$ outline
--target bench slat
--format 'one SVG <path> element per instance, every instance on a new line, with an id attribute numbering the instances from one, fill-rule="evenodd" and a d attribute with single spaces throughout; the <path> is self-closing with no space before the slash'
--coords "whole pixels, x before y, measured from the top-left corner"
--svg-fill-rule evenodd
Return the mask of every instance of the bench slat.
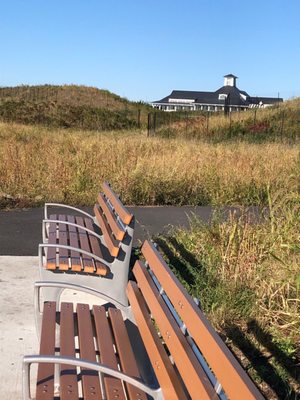
<path id="1" fill-rule="evenodd" d="M 80 253 L 76 251 L 72 250 L 71 249 L 70 256 L 71 270 L 75 272 L 80 272 L 82 269 Z M 79 248 L 79 240 L 77 228 L 74 226 L 69 225 L 68 227 L 69 235 L 70 246 L 77 248 Z M 67 215 L 67 221 L 73 223 L 75 223 L 75 217 L 71 215 Z"/>
<path id="2" fill-rule="evenodd" d="M 78 227 L 79 240 L 81 249 L 86 251 L 91 253 L 91 249 L 89 244 L 88 237 L 86 231 Z M 84 271 L 88 273 L 93 273 L 94 271 L 94 266 L 92 258 L 86 255 L 82 255 L 82 262 Z M 84 226 L 84 221 L 82 217 L 77 216 L 76 219 L 76 223 L 79 225 Z"/>
<path id="3" fill-rule="evenodd" d="M 168 356 L 158 335 L 152 322 L 144 299 L 135 282 L 129 281 L 127 288 L 127 294 L 142 338 L 155 373 L 162 389 L 163 390 L 164 398 L 168 399 L 181 400 L 188 399 L 184 392 L 180 381 Z"/>
<path id="4" fill-rule="evenodd" d="M 216 397 L 216 393 L 207 376 L 175 320 L 166 304 L 160 295 L 149 274 L 142 262 L 136 261 L 133 271 L 144 298 L 153 316 L 159 327 L 162 336 L 171 353 L 180 374 L 192 398 L 210 399 Z"/>
<path id="5" fill-rule="evenodd" d="M 101 230 L 104 237 L 105 243 L 110 253 L 113 257 L 117 257 L 119 252 L 119 243 L 113 236 L 110 228 L 107 222 L 104 217 L 100 208 L 99 205 L 95 205 L 94 210 L 95 215 L 98 222 Z"/>
<path id="6" fill-rule="evenodd" d="M 102 186 L 103 191 L 106 196 L 110 201 L 114 208 L 116 212 L 120 217 L 123 222 L 128 225 L 131 221 L 133 217 L 133 216 L 126 208 L 122 203 L 117 195 L 116 195 L 107 182 L 104 182 Z"/>
<path id="7" fill-rule="evenodd" d="M 92 251 L 92 253 L 101 258 L 105 258 L 104 257 L 102 253 L 99 241 L 96 237 L 90 234 L 88 234 L 88 236 L 90 243 Z M 109 273 L 109 269 L 107 266 L 103 264 L 98 261 L 94 260 L 95 265 L 96 269 L 96 274 L 100 275 L 105 276 Z M 93 224 L 91 220 L 92 219 L 86 218 L 84 220 L 86 228 L 93 230 Z"/>
<path id="8" fill-rule="evenodd" d="M 98 197 L 98 201 L 101 208 L 104 213 L 109 224 L 114 235 L 117 240 L 122 241 L 125 235 L 125 232 L 117 222 L 116 217 L 112 211 L 107 204 L 103 195 L 104 194 L 99 193 Z"/>
<path id="9" fill-rule="evenodd" d="M 116 355 L 114 351 L 114 344 L 111 329 L 109 325 L 109 322 L 106 316 L 106 309 L 102 306 L 93 306 L 93 310 L 96 330 L 97 336 L 97 342 L 100 353 L 101 364 L 102 363 L 114 369 L 118 370 L 118 366 L 117 359 Z M 104 382 L 105 388 L 108 400 L 118 398 L 118 400 L 125 400 L 125 396 L 122 384 L 120 380 L 114 377 L 108 376 L 104 376 Z"/>
<path id="10" fill-rule="evenodd" d="M 48 269 L 55 270 L 56 268 L 57 261 L 56 260 L 56 249 L 54 248 L 47 248 L 47 253 L 46 268 Z M 51 244 L 57 244 L 57 228 L 56 223 L 49 223 L 48 239 L 48 243 Z M 53 214 L 52 216 L 51 214 L 49 219 L 53 220 L 57 220 L 57 215 Z"/>
<path id="11" fill-rule="evenodd" d="M 263 399 L 261 394 L 227 347 L 213 328 L 201 310 L 197 306 L 175 276 L 168 267 L 160 254 L 149 241 L 145 241 L 142 251 L 152 270 L 173 304 L 202 353 L 220 382 L 226 393 L 232 399 Z"/>
<path id="12" fill-rule="evenodd" d="M 75 357 L 75 341 L 74 322 L 73 307 L 73 303 L 61 303 L 60 318 L 60 356 L 66 356 Z M 60 380 L 61 400 L 78 400 L 78 396 L 77 373 L 76 367 L 64 364 L 60 368 Z"/>
<path id="13" fill-rule="evenodd" d="M 79 343 L 80 354 L 80 358 L 86 359 L 90 361 L 96 362 L 96 354 L 94 344 L 92 324 L 90 311 L 88 304 L 77 304 L 78 329 Z M 102 399 L 102 397 L 99 380 L 98 373 L 94 371 L 82 368 L 81 370 L 84 399 L 87 400 Z"/>
<path id="14" fill-rule="evenodd" d="M 45 302 L 44 305 L 42 323 L 42 327 L 40 345 L 40 355 L 55 355 L 55 346 L 56 304 L 55 302 Z M 52 400 L 54 396 L 54 364 L 43 363 L 38 365 L 37 382 L 36 396 L 36 400 Z"/>
<path id="15" fill-rule="evenodd" d="M 59 269 L 62 270 L 68 270 L 69 268 L 69 252 L 67 249 L 61 248 L 59 250 Z M 67 228 L 66 224 L 58 224 L 58 226 L 59 244 L 66 245 L 67 247 L 68 243 L 68 239 Z M 66 221 L 66 215 L 59 215 L 59 220 L 62 221 Z"/>
<path id="16" fill-rule="evenodd" d="M 111 323 L 120 360 L 121 366 L 122 371 L 133 377 L 139 378 L 141 377 L 138 368 L 136 361 L 130 342 L 127 330 L 125 326 L 121 311 L 113 308 L 109 308 L 108 313 Z M 133 386 L 129 384 L 125 384 L 127 389 L 130 400 L 147 400 L 147 396 L 140 390 Z"/>

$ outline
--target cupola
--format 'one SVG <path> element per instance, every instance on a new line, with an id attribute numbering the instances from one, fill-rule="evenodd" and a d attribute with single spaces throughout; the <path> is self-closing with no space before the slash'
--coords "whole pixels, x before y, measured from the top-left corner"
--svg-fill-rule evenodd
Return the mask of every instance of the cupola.
<path id="1" fill-rule="evenodd" d="M 229 74 L 224 76 L 224 86 L 227 86 L 236 87 L 236 80 L 238 77 L 232 74 Z"/>

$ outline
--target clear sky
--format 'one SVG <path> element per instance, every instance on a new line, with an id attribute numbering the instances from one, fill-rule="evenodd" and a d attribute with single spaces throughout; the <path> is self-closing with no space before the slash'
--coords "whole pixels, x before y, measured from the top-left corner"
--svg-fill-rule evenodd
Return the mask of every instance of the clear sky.
<path id="1" fill-rule="evenodd" d="M 214 91 L 223 85 L 223 75 L 232 73 L 238 76 L 238 87 L 253 96 L 280 96 L 286 98 L 300 96 L 300 0 L 152 0 L 0 0 L 0 86 L 11 86 L 21 84 L 81 84 L 106 89 L 132 100 L 157 100 L 169 94 L 174 89 Z"/>

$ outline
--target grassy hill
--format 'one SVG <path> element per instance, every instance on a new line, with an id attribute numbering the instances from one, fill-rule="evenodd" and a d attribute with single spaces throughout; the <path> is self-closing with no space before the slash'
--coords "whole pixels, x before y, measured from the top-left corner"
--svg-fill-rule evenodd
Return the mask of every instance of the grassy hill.
<path id="1" fill-rule="evenodd" d="M 140 102 L 132 102 L 106 90 L 102 90 L 92 87 L 71 85 L 57 86 L 52 85 L 32 86 L 23 85 L 15 87 L 6 87 L 0 88 L 0 119 L 5 122 L 14 122 L 28 124 L 40 124 L 54 127 L 88 129 L 97 130 L 129 129 L 138 127 L 146 123 L 149 106 Z"/>
<path id="2" fill-rule="evenodd" d="M 157 115 L 156 122 L 156 134 L 163 137 L 169 138 L 198 139 L 213 142 L 218 142 L 234 140 L 244 140 L 252 142 L 279 141 L 285 141 L 294 142 L 300 140 L 300 98 L 287 101 L 279 105 L 264 109 L 251 109 L 244 112 L 235 112 L 225 117 L 223 113 L 201 113 L 195 112 L 191 113 L 181 113 L 181 116 L 170 113 L 161 113 Z"/>

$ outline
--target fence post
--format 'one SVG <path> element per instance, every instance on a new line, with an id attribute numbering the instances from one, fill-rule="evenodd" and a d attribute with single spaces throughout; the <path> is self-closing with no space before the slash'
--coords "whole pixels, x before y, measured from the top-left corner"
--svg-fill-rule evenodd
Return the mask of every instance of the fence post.
<path id="1" fill-rule="evenodd" d="M 137 121 L 138 129 L 140 129 L 141 125 L 141 109 L 138 109 Z"/>
<path id="2" fill-rule="evenodd" d="M 256 122 L 256 113 L 257 111 L 255 107 L 254 112 L 254 118 L 253 123 L 255 126 Z"/>
<path id="3" fill-rule="evenodd" d="M 206 133 L 208 136 L 209 128 L 209 114 L 210 114 L 208 110 L 207 114 L 206 123 Z"/>
<path id="4" fill-rule="evenodd" d="M 156 112 L 155 111 L 154 113 L 153 124 L 153 134 L 155 137 L 156 131 L 157 116 Z"/>
<path id="5" fill-rule="evenodd" d="M 151 121 L 151 113 L 148 113 L 148 117 L 147 128 L 147 137 L 151 136 L 150 135 L 150 131 L 151 127 L 150 129 Z"/>

